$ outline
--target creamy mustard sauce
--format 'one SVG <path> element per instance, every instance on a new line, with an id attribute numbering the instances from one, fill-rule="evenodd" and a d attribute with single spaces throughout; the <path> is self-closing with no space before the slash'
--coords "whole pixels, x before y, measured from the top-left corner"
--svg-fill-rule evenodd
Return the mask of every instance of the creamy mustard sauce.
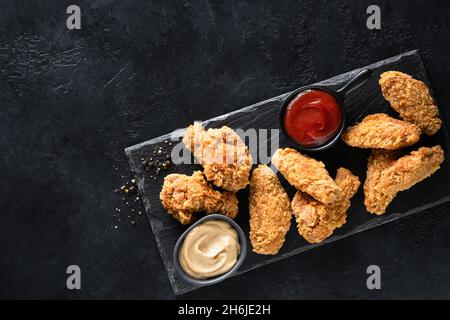
<path id="1" fill-rule="evenodd" d="M 236 263 L 240 250 L 238 235 L 236 231 L 228 222 L 220 220 L 210 220 L 197 226 L 191 230 L 185 238 L 180 250 L 179 251 L 179 261 L 181 266 L 186 273 L 193 278 L 200 279 L 204 279 L 218 276 L 225 273 L 231 269 Z"/>

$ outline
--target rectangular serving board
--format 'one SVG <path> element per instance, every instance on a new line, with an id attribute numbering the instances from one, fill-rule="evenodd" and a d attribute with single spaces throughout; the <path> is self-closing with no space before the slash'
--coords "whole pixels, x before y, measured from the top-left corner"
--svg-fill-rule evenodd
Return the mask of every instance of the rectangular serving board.
<path id="1" fill-rule="evenodd" d="M 256 255 L 252 251 L 248 240 L 248 254 L 243 264 L 234 276 L 305 251 L 409 215 L 450 200 L 450 168 L 447 159 L 437 173 L 410 189 L 400 193 L 389 206 L 386 214 L 379 216 L 368 213 L 364 206 L 364 195 L 361 187 L 352 200 L 352 205 L 347 214 L 347 224 L 336 230 L 332 236 L 320 244 L 308 244 L 297 232 L 294 218 L 284 245 L 277 256 Z M 171 217 L 163 208 L 160 202 L 159 195 L 165 174 L 173 173 L 182 173 L 190 175 L 193 171 L 202 169 L 198 164 L 178 164 L 163 172 L 154 179 L 149 176 L 153 173 L 145 171 L 141 158 L 148 159 L 155 148 L 161 146 L 167 150 L 167 140 L 176 146 L 180 141 L 185 130 L 181 129 L 124 149 L 131 167 L 134 172 L 156 242 L 166 269 L 174 294 L 181 294 L 199 287 L 187 283 L 176 274 L 173 263 L 173 248 L 178 238 L 187 228 Z M 423 81 L 431 88 L 423 63 L 418 51 L 414 50 L 362 67 L 372 69 L 373 75 L 365 85 L 347 95 L 345 102 L 347 125 L 351 125 L 370 114 L 382 112 L 398 117 L 382 96 L 378 83 L 379 76 L 383 71 L 396 70 L 410 74 L 415 78 Z M 235 129 L 279 129 L 279 108 L 289 92 L 203 122 L 206 127 L 219 127 L 226 125 Z M 323 152 L 310 154 L 315 158 L 324 162 L 330 174 L 334 177 L 337 167 L 344 166 L 360 177 L 361 183 L 365 181 L 367 158 L 370 151 L 348 147 L 341 141 L 332 148 Z M 444 124 L 438 133 L 431 137 L 422 136 L 421 141 L 406 152 L 421 146 L 432 146 L 438 144 L 442 145 L 447 158 L 449 153 L 449 138 Z M 238 191 L 239 213 L 236 220 L 249 237 L 248 189 Z M 340 87 L 355 75 L 361 68 L 334 77 L 317 83 L 335 89 Z M 259 135 L 259 145 L 271 146 L 271 142 L 278 141 L 280 147 L 291 146 L 286 138 L 276 133 L 267 137 Z M 295 191 L 278 173 L 280 180 L 292 199 Z M 269 148 L 269 155 L 276 151 Z M 299 84 L 301 86 L 310 84 Z"/>

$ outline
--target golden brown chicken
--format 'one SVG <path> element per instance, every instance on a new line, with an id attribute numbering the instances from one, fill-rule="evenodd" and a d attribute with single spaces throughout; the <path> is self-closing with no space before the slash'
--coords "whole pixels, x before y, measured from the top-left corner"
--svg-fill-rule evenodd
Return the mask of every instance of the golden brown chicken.
<path id="1" fill-rule="evenodd" d="M 361 148 L 375 148 L 392 150 L 401 148 L 412 145 L 419 140 L 421 131 L 419 127 L 411 123 L 393 118 L 386 114 L 380 113 L 367 116 L 359 123 L 354 126 L 348 128 L 343 134 L 343 139 L 348 145 Z"/>
<path id="2" fill-rule="evenodd" d="M 383 171 L 391 166 L 398 158 L 398 152 L 388 150 L 374 149 L 368 159 L 366 179 L 364 184 L 365 202 L 366 209 L 370 212 L 380 214 L 384 213 L 386 204 L 392 201 L 393 197 L 389 197 L 376 188 Z M 383 209 L 380 208 L 382 205 Z"/>
<path id="3" fill-rule="evenodd" d="M 292 215 L 290 205 L 290 199 L 280 183 L 276 174 L 270 168 L 265 165 L 259 165 L 253 172 L 250 181 L 249 205 L 250 221 L 250 238 L 253 249 L 253 251 L 259 254 L 269 254 L 274 255 L 280 250 L 285 240 L 285 236 L 290 227 Z"/>
<path id="4" fill-rule="evenodd" d="M 329 175 L 323 163 L 300 153 L 293 149 L 287 148 L 282 149 L 278 149 L 274 154 L 272 158 L 272 164 L 277 168 L 290 184 L 294 186 L 295 188 L 308 194 L 318 201 L 326 204 L 330 204 L 341 200 L 343 196 L 340 189 Z"/>
<path id="5" fill-rule="evenodd" d="M 292 209 L 295 215 L 299 234 L 303 236 L 305 240 L 311 243 L 320 243 L 331 235 L 335 229 L 341 227 L 346 221 L 346 213 L 350 205 L 350 200 L 354 195 L 358 189 L 360 184 L 359 178 L 351 173 L 348 169 L 343 168 L 339 168 L 336 175 L 335 182 L 341 189 L 344 196 L 341 200 L 327 205 L 317 201 L 307 194 L 298 190 L 291 204 Z"/>
<path id="6" fill-rule="evenodd" d="M 163 186 L 160 195 L 160 199 L 164 208 L 176 219 L 183 224 L 189 224 L 195 221 L 195 212 L 216 213 L 220 213 L 232 218 L 236 217 L 238 210 L 238 201 L 234 193 L 227 191 L 221 192 L 213 189 L 205 179 L 201 171 L 196 171 L 190 176 L 182 174 L 170 174 L 165 177 Z"/>
<path id="7" fill-rule="evenodd" d="M 383 214 L 390 203 L 395 197 L 398 192 L 406 190 L 428 177 L 438 170 L 444 159 L 444 153 L 440 145 L 430 148 L 426 147 L 422 147 L 417 150 L 410 153 L 410 154 L 397 159 L 395 152 L 391 152 L 374 150 L 368 160 L 367 178 L 364 185 L 365 199 L 365 204 L 368 211 L 379 215 Z"/>
<path id="8" fill-rule="evenodd" d="M 200 123 L 194 123 L 194 125 L 189 126 L 186 131 L 183 142 L 186 146 L 194 155 L 203 167 L 206 178 L 215 185 L 224 189 L 235 192 L 246 187 L 249 182 L 249 177 L 252 161 L 248 148 L 240 138 L 231 128 L 224 126 L 218 129 L 211 129 L 205 130 Z"/>
<path id="9" fill-rule="evenodd" d="M 398 71 L 389 71 L 382 73 L 379 82 L 383 96 L 389 102 L 393 109 L 397 111 L 402 119 L 412 123 L 420 127 L 423 132 L 428 135 L 432 135 L 438 131 L 441 126 L 442 122 L 440 118 L 438 109 L 433 100 L 426 84 L 421 81 L 415 79 L 409 75 Z"/>

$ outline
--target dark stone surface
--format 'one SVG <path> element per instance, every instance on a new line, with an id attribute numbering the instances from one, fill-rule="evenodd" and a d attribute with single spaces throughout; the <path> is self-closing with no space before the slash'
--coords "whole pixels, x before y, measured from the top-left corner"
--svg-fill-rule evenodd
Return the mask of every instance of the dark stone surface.
<path id="1" fill-rule="evenodd" d="M 136 225 L 131 225 L 121 199 L 111 191 L 120 185 L 127 166 L 123 148 L 184 126 L 191 121 L 210 118 L 291 90 L 300 85 L 323 79 L 417 47 L 424 59 L 443 118 L 449 124 L 450 40 L 450 6 L 447 1 L 378 1 L 382 11 L 382 30 L 372 31 L 365 28 L 367 1 L 263 1 L 249 4 L 243 1 L 99 1 L 77 1 L 82 10 L 82 30 L 69 32 L 65 26 L 67 4 L 60 1 L 25 2 L 2 0 L 0 16 L 0 131 L 0 227 L 0 298 L 174 298 L 146 218 L 135 215 Z M 441 206 L 251 272 L 222 284 L 182 296 L 187 298 L 450 298 L 449 270 L 450 218 L 447 206 Z M 82 291 L 67 291 L 65 268 L 71 264 L 79 264 L 82 270 Z M 365 269 L 370 263 L 381 266 L 383 290 L 367 291 Z M 123 208 L 121 222 L 114 215 L 116 206 Z"/>

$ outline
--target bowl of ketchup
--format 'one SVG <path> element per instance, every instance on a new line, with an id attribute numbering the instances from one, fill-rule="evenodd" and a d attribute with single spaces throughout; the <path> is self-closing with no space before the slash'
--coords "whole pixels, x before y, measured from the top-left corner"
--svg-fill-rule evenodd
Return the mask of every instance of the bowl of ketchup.
<path id="1" fill-rule="evenodd" d="M 306 151 L 318 151 L 327 149 L 336 143 L 339 139 L 345 127 L 345 105 L 344 103 L 346 94 L 363 85 L 371 77 L 371 70 L 367 69 L 363 69 L 340 89 L 334 90 L 324 86 L 310 86 L 297 89 L 290 94 L 283 103 L 280 112 L 280 123 L 283 133 L 295 144 L 297 148 Z"/>

